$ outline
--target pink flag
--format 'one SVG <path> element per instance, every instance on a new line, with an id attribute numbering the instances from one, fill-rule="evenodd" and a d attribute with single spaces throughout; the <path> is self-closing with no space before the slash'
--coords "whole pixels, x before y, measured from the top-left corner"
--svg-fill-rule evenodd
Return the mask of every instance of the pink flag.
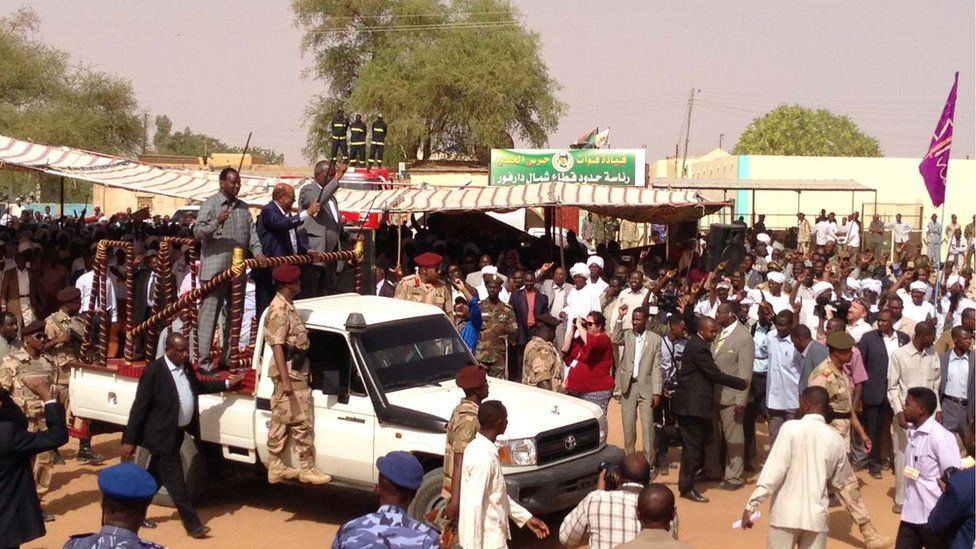
<path id="1" fill-rule="evenodd" d="M 954 82 L 947 99 L 943 112 L 933 135 L 930 146 L 919 166 L 919 170 L 934 206 L 938 207 L 944 203 L 945 195 L 947 172 L 953 133 L 953 121 L 959 73 L 956 72 Z"/>

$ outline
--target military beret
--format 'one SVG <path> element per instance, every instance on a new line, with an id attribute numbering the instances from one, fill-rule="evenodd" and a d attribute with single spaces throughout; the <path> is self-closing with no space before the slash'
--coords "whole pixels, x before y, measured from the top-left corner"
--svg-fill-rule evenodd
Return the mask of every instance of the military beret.
<path id="1" fill-rule="evenodd" d="M 535 319 L 543 324 L 553 327 L 557 326 L 560 322 L 560 320 L 550 314 L 543 314 L 535 317 Z"/>
<path id="2" fill-rule="evenodd" d="M 69 287 L 59 291 L 57 294 L 57 298 L 60 303 L 69 303 L 76 300 L 80 300 L 81 294 L 80 290 L 75 287 Z"/>
<path id="3" fill-rule="evenodd" d="M 393 451 L 377 459 L 376 465 L 379 473 L 396 486 L 415 491 L 422 485 L 424 470 L 418 459 L 410 453 L 402 451 Z"/>
<path id="4" fill-rule="evenodd" d="M 442 256 L 431 252 L 426 252 L 415 257 L 414 260 L 419 267 L 434 267 L 439 265 L 442 261 Z"/>
<path id="5" fill-rule="evenodd" d="M 487 381 L 487 373 L 485 369 L 477 365 L 468 365 L 461 369 L 454 380 L 460 389 L 472 389 L 480 386 Z"/>
<path id="6" fill-rule="evenodd" d="M 25 336 L 32 335 L 36 333 L 44 331 L 45 327 L 45 321 L 41 320 L 35 320 L 25 326 L 22 330 L 22 335 Z"/>
<path id="7" fill-rule="evenodd" d="M 292 265 L 282 265 L 275 268 L 273 272 L 273 279 L 284 284 L 289 284 L 299 280 L 301 272 L 298 266 Z"/>
<path id="8" fill-rule="evenodd" d="M 98 485 L 103 494 L 109 498 L 123 500 L 136 500 L 147 501 L 152 499 L 158 490 L 157 484 L 153 477 L 146 470 L 132 462 L 124 462 L 103 469 L 98 476 Z"/>
<path id="9" fill-rule="evenodd" d="M 826 342 L 829 348 L 839 350 L 850 350 L 855 344 L 853 337 L 849 334 L 845 332 L 835 332 L 828 335 Z"/>

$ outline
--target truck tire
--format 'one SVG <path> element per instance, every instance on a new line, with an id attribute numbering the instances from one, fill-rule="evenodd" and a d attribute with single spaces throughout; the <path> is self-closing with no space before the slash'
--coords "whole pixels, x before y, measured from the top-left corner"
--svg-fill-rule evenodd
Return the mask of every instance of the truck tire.
<path id="1" fill-rule="evenodd" d="M 192 502 L 198 501 L 206 493 L 207 483 L 207 468 L 204 455 L 198 451 L 195 441 L 191 435 L 185 434 L 179 453 L 181 459 L 187 492 Z M 171 508 L 175 506 L 165 486 L 160 486 L 158 491 L 153 500 L 154 504 Z M 149 451 L 140 446 L 136 450 L 134 461 L 143 468 L 148 468 L 150 456 Z"/>
<path id="2" fill-rule="evenodd" d="M 438 509 L 446 505 L 447 500 L 441 496 L 443 481 L 443 468 L 437 468 L 424 475 L 422 483 L 408 509 L 408 514 L 415 519 L 420 520 L 424 520 L 424 516 L 429 512 L 433 510 Z"/>

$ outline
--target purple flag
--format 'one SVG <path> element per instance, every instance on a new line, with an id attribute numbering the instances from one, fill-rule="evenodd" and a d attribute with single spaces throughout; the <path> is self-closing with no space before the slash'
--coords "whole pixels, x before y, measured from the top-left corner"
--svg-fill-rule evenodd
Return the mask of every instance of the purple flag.
<path id="1" fill-rule="evenodd" d="M 947 99 L 943 112 L 933 135 L 930 146 L 919 166 L 919 170 L 934 206 L 938 207 L 944 203 L 945 195 L 947 172 L 953 133 L 953 122 L 959 73 L 956 72 L 954 82 Z"/>

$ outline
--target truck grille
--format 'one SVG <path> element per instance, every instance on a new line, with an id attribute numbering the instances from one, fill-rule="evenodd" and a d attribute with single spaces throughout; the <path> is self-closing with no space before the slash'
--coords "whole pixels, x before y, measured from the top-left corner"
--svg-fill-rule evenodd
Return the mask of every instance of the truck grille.
<path id="1" fill-rule="evenodd" d="M 542 465 L 594 450 L 599 447 L 599 425 L 597 420 L 593 419 L 541 433 L 537 437 L 537 454 L 538 464 Z"/>

